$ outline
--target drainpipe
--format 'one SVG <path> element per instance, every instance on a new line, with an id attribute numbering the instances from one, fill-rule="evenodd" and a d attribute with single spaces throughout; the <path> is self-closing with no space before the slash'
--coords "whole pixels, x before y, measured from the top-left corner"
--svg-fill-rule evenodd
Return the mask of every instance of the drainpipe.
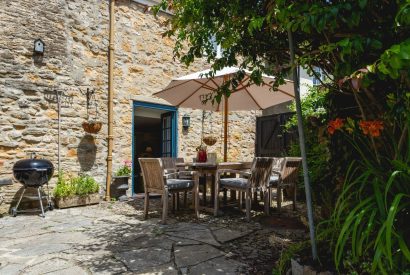
<path id="1" fill-rule="evenodd" d="M 310 184 L 309 180 L 308 171 L 307 158 L 305 146 L 305 140 L 302 116 L 300 95 L 299 88 L 299 76 L 295 59 L 295 54 L 294 47 L 292 31 L 288 28 L 288 36 L 290 52 L 290 60 L 292 68 L 293 79 L 294 83 L 294 89 L 298 127 L 299 138 L 300 148 L 302 159 L 305 192 L 306 196 L 307 211 L 308 217 L 309 226 L 313 260 L 317 260 L 317 250 L 315 238 L 315 229 L 314 225 L 312 204 Z"/>
<path id="2" fill-rule="evenodd" d="M 115 14 L 115 0 L 110 0 L 110 4 L 109 11 L 110 15 L 109 38 L 109 59 L 108 61 L 109 65 L 108 72 L 109 76 L 108 85 L 108 143 L 107 164 L 106 187 L 106 201 L 110 201 L 110 187 L 112 179 L 112 162 L 113 140 L 113 98 L 114 96 L 113 83 L 114 51 L 114 36 Z"/>

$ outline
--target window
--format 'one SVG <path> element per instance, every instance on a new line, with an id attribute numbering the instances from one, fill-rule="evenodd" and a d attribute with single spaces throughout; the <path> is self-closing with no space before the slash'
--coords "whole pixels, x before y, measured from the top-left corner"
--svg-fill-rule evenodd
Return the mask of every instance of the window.
<path id="1" fill-rule="evenodd" d="M 323 83 L 324 78 L 324 75 L 321 69 L 322 68 L 315 67 L 313 68 L 314 74 L 313 79 L 313 83 L 314 87 L 315 85 L 319 85 L 321 84 L 321 80 Z"/>
<path id="2" fill-rule="evenodd" d="M 210 37 L 210 42 L 213 46 L 213 49 L 216 53 L 216 58 L 221 58 L 222 56 L 222 49 L 221 45 L 217 43 L 215 36 L 214 35 Z"/>

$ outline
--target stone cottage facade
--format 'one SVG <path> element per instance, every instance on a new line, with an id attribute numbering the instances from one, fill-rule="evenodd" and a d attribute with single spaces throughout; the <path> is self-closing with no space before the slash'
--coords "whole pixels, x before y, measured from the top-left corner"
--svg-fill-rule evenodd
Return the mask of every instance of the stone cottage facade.
<path id="1" fill-rule="evenodd" d="M 39 157 L 50 159 L 57 168 L 58 154 L 58 135 L 61 141 L 60 156 L 62 171 L 75 173 L 84 172 L 93 176 L 104 186 L 105 182 L 107 147 L 107 116 L 109 0 L 16 0 L 12 1 L 0 1 L 0 86 L 0 178 L 12 178 L 12 165 L 20 159 L 27 158 L 30 152 L 36 152 Z M 205 63 L 198 63 L 188 68 L 173 59 L 173 40 L 161 37 L 165 29 L 164 22 L 170 15 L 163 13 L 156 18 L 150 13 L 145 12 L 144 1 L 117 0 L 115 9 L 114 128 L 113 170 L 117 170 L 124 160 L 132 159 L 132 144 L 133 102 L 142 101 L 167 104 L 151 95 L 164 88 L 172 78 L 208 68 Z M 230 112 L 229 159 L 250 160 L 254 154 L 255 118 L 258 112 Z M 197 110 L 179 109 L 178 114 L 178 156 L 190 159 L 195 156 L 195 149 L 201 142 L 201 127 L 202 111 Z M 206 120 L 206 130 L 213 128 L 213 132 L 218 138 L 218 143 L 208 149 L 222 155 L 222 122 L 220 114 L 216 113 Z M 82 124 L 87 118 L 87 89 L 96 91 L 90 102 L 89 117 L 104 122 L 101 131 L 96 134 L 85 134 Z M 2 187 L 0 191 L 6 198 L 6 203 L 0 206 L 0 212 L 6 212 L 21 185 L 15 182 L 12 186 Z M 45 53 L 40 56 L 33 53 L 34 41 L 39 38 L 45 43 Z M 186 131 L 182 131 L 181 118 L 185 113 L 191 116 L 191 127 Z M 64 93 L 61 97 L 61 119 L 59 136 L 57 93 Z"/>

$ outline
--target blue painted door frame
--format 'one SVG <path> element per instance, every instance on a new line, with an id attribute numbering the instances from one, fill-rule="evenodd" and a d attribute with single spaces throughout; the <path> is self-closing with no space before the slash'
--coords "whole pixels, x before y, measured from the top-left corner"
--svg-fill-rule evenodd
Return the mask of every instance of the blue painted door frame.
<path id="1" fill-rule="evenodd" d="M 134 121 L 135 113 L 137 110 L 137 108 L 146 108 L 166 111 L 172 113 L 172 157 L 177 157 L 177 141 L 178 133 L 177 129 L 178 125 L 178 110 L 176 107 L 172 106 L 158 104 L 138 101 L 133 101 L 132 120 L 132 162 L 134 167 L 135 161 L 139 161 L 135 158 L 134 149 L 134 126 L 135 128 Z M 132 169 L 132 192 L 134 195 L 134 169 Z"/>

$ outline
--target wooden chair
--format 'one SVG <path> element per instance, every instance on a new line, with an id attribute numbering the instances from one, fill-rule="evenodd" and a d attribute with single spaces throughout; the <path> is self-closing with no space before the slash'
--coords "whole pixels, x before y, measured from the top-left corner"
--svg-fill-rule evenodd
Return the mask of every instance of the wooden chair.
<path id="1" fill-rule="evenodd" d="M 196 216 L 199 217 L 198 181 L 199 181 L 197 172 L 190 171 L 192 172 L 184 171 L 165 174 L 164 168 L 160 158 L 139 158 L 138 160 L 140 164 L 144 180 L 145 199 L 144 204 L 144 218 L 148 218 L 149 198 L 149 193 L 154 192 L 162 195 L 163 210 L 162 217 L 162 222 L 166 224 L 166 220 L 168 211 L 168 195 L 184 191 L 192 191 L 193 204 Z M 189 173 L 193 179 L 180 179 L 178 176 L 183 173 L 185 174 Z"/>
<path id="2" fill-rule="evenodd" d="M 167 157 L 162 157 L 161 159 L 163 168 L 165 174 L 169 174 L 173 173 L 173 177 L 176 178 L 176 172 L 180 171 L 182 171 L 177 168 L 176 164 L 179 163 L 183 163 L 185 159 L 181 158 Z M 172 194 L 172 211 L 175 211 L 175 205 L 177 210 L 181 209 L 180 208 L 179 199 L 179 192 Z M 192 175 L 188 173 L 180 173 L 179 177 L 177 178 L 184 179 L 192 179 Z M 187 191 L 184 191 L 184 198 L 183 202 L 185 208 L 187 204 Z"/>
<path id="3" fill-rule="evenodd" d="M 276 194 L 278 211 L 281 212 L 281 204 L 283 200 L 283 189 L 287 187 L 291 188 L 293 192 L 292 196 L 293 198 L 293 210 L 297 210 L 296 209 L 297 184 L 299 175 L 299 171 L 302 159 L 299 157 L 287 157 L 285 158 L 273 158 L 276 165 L 272 170 L 272 174 L 270 178 L 269 185 L 270 193 L 271 195 L 271 188 L 276 186 L 277 190 L 277 196 Z"/>
<path id="4" fill-rule="evenodd" d="M 237 170 L 223 169 L 217 171 L 217 179 L 216 183 L 215 194 L 214 214 L 216 217 L 218 213 L 219 203 L 219 193 L 221 189 L 227 189 L 239 191 L 245 193 L 246 211 L 246 217 L 247 221 L 250 221 L 251 195 L 252 191 L 256 190 L 264 192 L 265 206 L 265 213 L 267 210 L 266 205 L 269 205 L 268 198 L 268 185 L 270 178 L 272 167 L 273 162 L 272 158 L 264 158 L 258 157 L 254 159 L 250 172 Z M 235 174 L 243 177 L 231 178 L 223 178 L 220 176 L 226 173 Z"/>

